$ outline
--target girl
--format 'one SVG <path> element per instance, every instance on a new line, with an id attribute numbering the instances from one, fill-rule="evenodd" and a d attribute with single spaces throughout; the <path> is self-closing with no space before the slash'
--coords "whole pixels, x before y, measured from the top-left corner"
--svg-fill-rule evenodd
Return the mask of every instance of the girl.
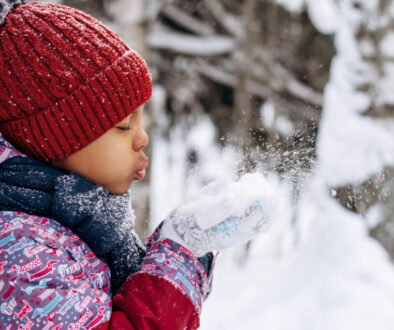
<path id="1" fill-rule="evenodd" d="M 134 231 L 134 214 L 131 208 L 129 187 L 133 181 L 143 179 L 149 162 L 142 149 L 148 144 L 148 137 L 141 125 L 144 107 L 152 92 L 152 81 L 145 61 L 114 33 L 86 13 L 65 6 L 36 2 L 24 4 L 22 0 L 0 0 L 0 251 L 0 329 L 198 329 L 202 302 L 209 295 L 212 279 L 213 255 L 210 250 L 218 250 L 235 242 L 245 242 L 263 229 L 269 218 L 261 209 L 260 196 L 253 196 L 253 203 L 245 203 L 236 217 L 222 219 L 210 213 L 210 207 L 234 204 L 234 199 L 242 199 L 244 192 L 207 203 L 204 217 L 197 216 L 198 210 L 192 207 L 176 210 L 160 225 L 144 246 Z M 205 193 L 213 201 L 214 189 Z"/>

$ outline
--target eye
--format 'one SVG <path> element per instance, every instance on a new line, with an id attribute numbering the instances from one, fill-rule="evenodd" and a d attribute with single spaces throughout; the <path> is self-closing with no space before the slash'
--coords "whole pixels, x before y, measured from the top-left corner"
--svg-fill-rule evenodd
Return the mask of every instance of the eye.
<path id="1" fill-rule="evenodd" d="M 125 131 L 130 129 L 130 126 L 117 126 L 116 128 L 120 129 L 121 130 Z"/>

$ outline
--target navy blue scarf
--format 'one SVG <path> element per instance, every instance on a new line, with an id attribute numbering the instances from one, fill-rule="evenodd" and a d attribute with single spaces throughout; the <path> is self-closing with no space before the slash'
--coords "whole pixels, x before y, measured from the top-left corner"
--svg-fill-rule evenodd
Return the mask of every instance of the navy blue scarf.
<path id="1" fill-rule="evenodd" d="M 0 210 L 15 211 L 20 211 L 30 214 L 42 216 L 54 219 L 77 234 L 92 250 L 98 257 L 104 259 L 110 268 L 112 290 L 115 294 L 120 286 L 130 275 L 138 270 L 145 254 L 144 248 L 134 230 L 134 216 L 130 203 L 130 193 L 118 196 L 112 194 L 104 188 L 75 173 L 69 173 L 54 167 L 49 164 L 32 158 L 14 157 L 0 164 Z"/>

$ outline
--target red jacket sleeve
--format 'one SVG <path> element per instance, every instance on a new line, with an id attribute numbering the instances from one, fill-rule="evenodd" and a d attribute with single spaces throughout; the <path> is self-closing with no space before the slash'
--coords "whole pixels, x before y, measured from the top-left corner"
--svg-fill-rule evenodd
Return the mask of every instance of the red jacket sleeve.
<path id="1" fill-rule="evenodd" d="M 128 279 L 114 298 L 114 311 L 109 321 L 96 327 L 97 330 L 106 329 L 110 330 L 131 329 L 145 330 L 152 329 L 174 330 L 181 329 L 197 329 L 199 326 L 199 315 L 188 297 L 167 280 L 165 278 L 143 273 L 138 273 Z"/>
<path id="2" fill-rule="evenodd" d="M 170 240 L 154 240 L 154 233 L 148 241 L 147 246 L 147 253 L 142 264 L 140 271 L 132 275 L 122 286 L 113 299 L 113 312 L 109 321 L 94 328 L 96 330 L 109 330 L 130 329 L 145 330 L 156 329 L 171 330 L 198 329 L 202 303 L 207 297 L 211 291 L 213 262 L 211 262 L 208 271 L 209 277 L 203 266 L 193 254 L 182 246 Z"/>

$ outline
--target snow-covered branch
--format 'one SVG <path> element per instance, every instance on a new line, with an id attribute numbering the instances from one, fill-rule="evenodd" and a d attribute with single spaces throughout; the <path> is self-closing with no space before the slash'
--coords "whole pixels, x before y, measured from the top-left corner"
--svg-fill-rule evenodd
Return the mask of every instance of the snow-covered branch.
<path id="1" fill-rule="evenodd" d="M 214 35 L 197 37 L 186 34 L 161 30 L 157 30 L 151 32 L 148 36 L 147 43 L 151 48 L 172 51 L 181 54 L 199 56 L 215 56 L 229 53 L 235 49 L 235 40 L 229 37 Z"/>
<path id="2" fill-rule="evenodd" d="M 295 106 L 280 99 L 276 93 L 281 92 L 269 87 L 253 80 L 249 80 L 247 84 L 248 93 L 266 99 L 270 99 L 278 103 L 287 111 L 289 111 L 306 120 L 306 121 L 317 122 L 321 116 L 317 106 L 315 107 L 302 108 Z M 215 82 L 231 88 L 236 88 L 237 84 L 237 77 L 235 73 L 231 73 L 221 68 L 223 66 L 210 64 L 204 60 L 198 62 L 195 68 L 201 75 Z"/>
<path id="3" fill-rule="evenodd" d="M 214 34 L 214 31 L 211 26 L 201 21 L 186 13 L 177 7 L 170 4 L 165 4 L 162 9 L 162 14 L 176 23 L 183 28 L 198 35 L 207 35 Z"/>
<path id="4" fill-rule="evenodd" d="M 240 22 L 240 19 L 227 12 L 219 0 L 205 0 L 205 4 L 218 23 L 229 33 L 234 36 L 238 38 L 242 36 L 244 32 L 244 28 Z"/>

